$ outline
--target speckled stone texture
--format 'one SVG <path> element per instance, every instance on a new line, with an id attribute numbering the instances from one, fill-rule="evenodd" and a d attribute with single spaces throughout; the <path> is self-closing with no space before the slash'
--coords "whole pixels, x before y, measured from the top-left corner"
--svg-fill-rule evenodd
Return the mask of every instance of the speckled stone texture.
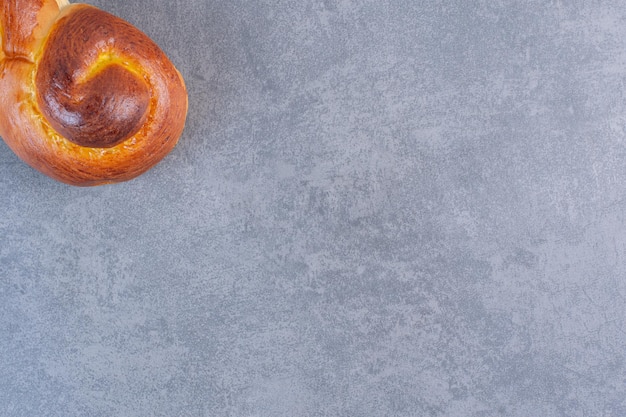
<path id="1" fill-rule="evenodd" d="M 314 416 L 569 417 L 626 415 L 626 9 L 623 2 L 592 1 L 232 0 L 101 0 L 89 2 L 133 22 L 157 41 L 183 73 L 191 95 L 188 125 L 177 149 L 152 171 L 128 183 L 89 189 L 72 188 L 43 177 L 19 161 L 3 143 L 0 152 L 0 416 Z"/>

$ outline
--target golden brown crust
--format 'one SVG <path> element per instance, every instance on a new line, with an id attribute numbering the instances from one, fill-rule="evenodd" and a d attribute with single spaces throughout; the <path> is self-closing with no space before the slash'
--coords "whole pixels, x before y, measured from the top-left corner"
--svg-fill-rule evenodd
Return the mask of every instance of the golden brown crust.
<path id="1" fill-rule="evenodd" d="M 38 64 L 36 83 L 40 109 L 53 128 L 66 139 L 81 146 L 100 147 L 111 147 L 134 135 L 144 123 L 150 103 L 150 92 L 149 77 L 137 72 L 138 67 L 147 70 L 144 65 L 152 66 L 152 62 L 166 59 L 156 48 L 146 42 L 146 38 L 129 24 L 92 7 L 80 7 L 60 20 L 48 37 L 43 54 Z M 131 63 L 141 56 L 146 63 Z M 115 51 L 123 52 L 123 57 Z"/>
<path id="2" fill-rule="evenodd" d="M 59 2 L 48 0 L 2 0 L 2 4 L 0 14 L 0 28 L 2 28 L 2 48 L 7 57 L 20 57 L 25 59 L 34 60 L 34 56 L 54 21 L 60 10 Z"/>
<path id="3" fill-rule="evenodd" d="M 126 22 L 91 6 L 83 5 L 69 5 L 59 10 L 59 0 L 19 0 L 4 2 L 0 21 L 1 45 L 4 56 L 0 52 L 0 134 L 14 152 L 33 167 L 58 180 L 75 185 L 94 185 L 128 180 L 146 171 L 163 158 L 175 145 L 183 129 L 187 110 L 187 95 L 182 77 L 163 53 L 148 37 Z M 18 18 L 17 3 L 28 12 Z"/>

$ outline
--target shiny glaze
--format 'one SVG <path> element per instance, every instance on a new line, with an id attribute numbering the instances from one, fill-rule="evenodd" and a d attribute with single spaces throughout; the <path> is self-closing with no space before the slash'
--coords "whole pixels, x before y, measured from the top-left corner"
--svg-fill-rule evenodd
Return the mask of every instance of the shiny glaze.
<path id="1" fill-rule="evenodd" d="M 131 179 L 153 167 L 174 147 L 183 129 L 187 110 L 187 95 L 182 77 L 163 53 L 147 36 L 128 23 L 94 7 L 85 5 L 66 5 L 56 0 L 1 0 L 0 31 L 0 135 L 17 155 L 36 169 L 58 180 L 75 185 L 95 185 Z"/>
<path id="2" fill-rule="evenodd" d="M 119 50 L 130 56 L 137 55 L 137 51 L 146 48 L 145 36 L 128 23 L 95 8 L 80 8 L 75 12 L 61 19 L 48 38 L 44 52 L 39 64 L 36 80 L 40 109 L 54 129 L 67 139 L 79 145 L 94 147 L 111 147 L 133 136 L 142 126 L 146 118 L 151 96 L 150 85 L 140 74 L 134 72 L 130 63 L 117 57 L 115 51 Z"/>

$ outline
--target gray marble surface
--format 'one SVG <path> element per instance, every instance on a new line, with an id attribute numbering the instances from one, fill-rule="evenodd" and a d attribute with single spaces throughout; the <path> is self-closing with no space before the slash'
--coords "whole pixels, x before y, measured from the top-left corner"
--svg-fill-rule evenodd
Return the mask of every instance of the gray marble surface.
<path id="1" fill-rule="evenodd" d="M 136 24 L 162 46 L 184 75 L 191 95 L 187 127 L 177 148 L 151 172 L 126 184 L 85 189 L 58 184 L 27 167 L 2 143 L 0 155 L 0 416 L 35 416 L 626 416 L 626 213 L 626 10 L 621 2 L 597 1 L 226 0 L 101 0 L 90 2 Z"/>

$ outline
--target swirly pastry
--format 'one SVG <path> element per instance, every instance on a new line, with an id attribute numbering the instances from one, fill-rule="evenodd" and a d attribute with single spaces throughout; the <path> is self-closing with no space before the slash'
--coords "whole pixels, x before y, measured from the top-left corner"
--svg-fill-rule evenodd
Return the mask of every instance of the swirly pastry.
<path id="1" fill-rule="evenodd" d="M 83 4 L 70 4 L 65 0 L 0 0 L 0 136 L 19 157 L 34 168 L 55 179 L 73 185 L 88 186 L 129 180 L 145 172 L 161 160 L 176 144 L 184 126 L 187 110 L 187 92 L 181 75 L 157 45 L 143 33 L 129 23 L 97 8 Z"/>

